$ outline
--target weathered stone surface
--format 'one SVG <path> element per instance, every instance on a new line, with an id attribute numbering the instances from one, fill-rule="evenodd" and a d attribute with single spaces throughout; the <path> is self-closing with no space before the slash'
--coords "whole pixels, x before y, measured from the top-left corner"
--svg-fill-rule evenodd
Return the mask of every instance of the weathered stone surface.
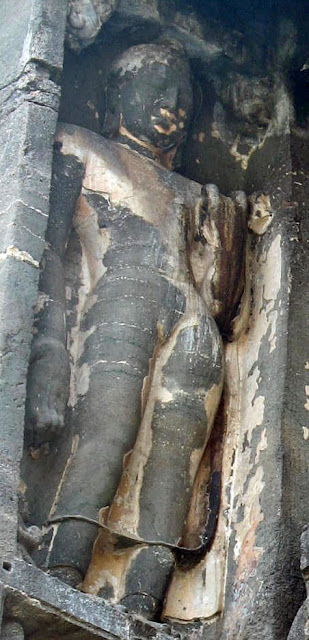
<path id="1" fill-rule="evenodd" d="M 23 3 L 2 2 L 2 35 L 0 49 L 1 77 L 0 101 L 2 105 L 2 118 L 0 124 L 1 156 L 0 213 L 1 245 L 0 249 L 1 293 L 0 311 L 1 385 L 0 420 L 2 429 L 1 448 L 1 491 L 4 498 L 1 508 L 1 557 L 13 556 L 16 552 L 17 528 L 17 490 L 19 482 L 19 463 L 22 448 L 25 393 L 25 380 L 28 364 L 32 324 L 33 306 L 35 301 L 39 270 L 39 262 L 43 251 L 44 235 L 48 214 L 48 201 L 51 167 L 51 148 L 56 119 L 59 91 L 54 82 L 60 70 L 63 52 L 63 36 L 65 8 L 62 2 L 54 3 L 53 11 L 43 3 L 31 1 Z M 57 19 L 57 30 L 52 25 L 52 19 Z"/>
<path id="2" fill-rule="evenodd" d="M 304 529 L 301 536 L 301 551 L 300 564 L 300 568 L 305 578 L 305 580 L 308 576 L 309 568 L 309 529 L 308 524 Z"/>
<path id="3" fill-rule="evenodd" d="M 0 505 L 1 513 L 1 544 L 0 549 L 2 559 L 7 555 L 13 557 L 16 553 L 17 532 L 18 520 L 17 507 L 18 503 L 17 494 L 17 490 L 19 478 L 19 464 L 15 461 L 8 459 L 7 454 L 0 457 L 1 493 Z M 12 432 L 9 434 L 12 436 Z"/>
<path id="4" fill-rule="evenodd" d="M 189 124 L 192 107 L 189 72 L 181 47 L 149 44 L 131 48 L 113 63 L 108 86 L 104 132 L 118 144 L 71 125 L 60 126 L 55 143 L 61 155 L 55 160 L 50 219 L 46 238 L 48 242 L 41 282 L 28 388 L 27 435 L 33 430 L 32 467 L 29 455 L 24 465 L 33 518 L 41 511 L 36 491 L 44 465 L 37 464 L 44 438 L 52 443 L 55 430 L 63 426 L 66 395 L 65 366 L 59 360 L 59 346 L 65 354 L 63 263 L 69 225 L 74 211 L 73 223 L 80 245 L 76 254 L 78 281 L 66 289 L 71 323 L 69 341 L 72 371 L 69 399 L 71 408 L 72 445 L 54 494 L 47 487 L 47 499 L 40 496 L 46 520 L 54 516 L 55 530 L 46 556 L 50 569 L 67 568 L 85 573 L 92 542 L 91 524 L 81 518 L 97 518 L 100 506 L 102 522 L 110 531 L 110 541 L 100 532 L 83 588 L 95 594 L 100 591 L 116 603 L 142 600 L 139 610 L 144 612 L 148 601 L 152 613 L 160 607 L 166 584 L 160 584 L 160 575 L 167 579 L 174 561 L 172 550 L 204 552 L 214 536 L 216 513 L 210 513 L 211 533 L 207 530 L 207 506 L 191 507 L 191 498 L 213 487 L 212 476 L 219 477 L 220 463 L 215 467 L 208 445 L 222 389 L 223 373 L 222 343 L 214 317 L 225 336 L 232 331 L 231 326 L 245 288 L 248 201 L 244 193 L 236 192 L 228 199 L 210 184 L 200 196 L 201 187 L 172 172 L 174 157 Z M 224 561 L 207 585 L 220 593 L 212 610 L 189 617 L 213 616 L 221 607 Z M 116 535 L 138 542 L 145 548 L 122 549 Z M 254 222 L 259 198 L 251 198 L 250 231 Z M 87 480 L 90 458 L 96 468 L 89 491 Z M 261 206 L 258 212 L 260 223 L 271 215 Z M 143 573 L 148 574 L 147 586 L 136 591 L 135 583 L 144 583 Z M 209 509 L 219 502 L 219 486 L 216 499 L 209 498 Z M 74 180 L 75 165 L 84 168 Z"/>
<path id="5" fill-rule="evenodd" d="M 5 620 L 4 618 L 3 622 L 0 636 L 2 640 L 24 640 L 24 632 L 23 628 L 21 624 L 12 620 Z"/>
<path id="6" fill-rule="evenodd" d="M 35 4 L 30 0 L 26 0 L 19 8 L 19 12 L 15 13 L 17 5 L 6 0 L 2 4 L 2 16 L 4 27 L 2 31 L 0 65 L 1 88 L 6 86 L 19 77 L 22 73 L 25 65 L 29 60 L 29 47 L 30 45 L 28 33 L 31 9 Z"/>
<path id="7" fill-rule="evenodd" d="M 93 267 L 92 276 L 95 287 L 91 289 L 93 295 L 98 296 L 98 300 L 94 298 L 88 312 L 81 321 L 83 329 L 91 339 L 84 346 L 85 353 L 82 352 L 75 364 L 84 371 L 87 364 L 90 368 L 91 384 L 83 389 L 76 375 L 78 385 L 76 389 L 77 395 L 72 391 L 71 403 L 76 404 L 74 415 L 74 434 L 80 424 L 80 445 L 75 452 L 68 474 L 69 482 L 65 481 L 55 504 L 58 514 L 63 515 L 77 513 L 95 517 L 99 506 L 109 505 L 121 473 L 122 458 L 128 447 L 128 436 L 133 444 L 137 426 L 139 422 L 136 415 L 140 410 L 140 391 L 143 378 L 148 372 L 148 362 L 157 339 L 155 330 L 158 317 L 156 312 L 153 318 L 152 308 L 146 303 L 146 313 L 141 320 L 139 315 L 144 307 L 132 308 L 126 311 L 122 295 L 117 295 L 117 272 L 121 272 L 120 285 L 123 279 L 126 283 L 125 295 L 133 295 L 135 291 L 133 279 L 135 272 L 141 269 L 141 258 L 144 272 L 143 278 L 138 278 L 138 288 L 143 294 L 141 301 L 148 298 L 147 287 L 141 285 L 146 281 L 151 300 L 157 299 L 161 315 L 159 319 L 167 336 L 171 333 L 175 322 L 175 313 L 182 317 L 184 295 L 173 286 L 161 279 L 161 275 L 156 276 L 153 267 L 147 280 L 148 247 L 153 246 L 156 239 L 158 247 L 157 252 L 161 273 L 174 269 L 174 278 L 176 283 L 177 256 L 184 240 L 177 233 L 177 200 L 174 208 L 172 196 L 182 193 L 182 200 L 190 208 L 200 191 L 200 187 L 166 171 L 157 167 L 144 158 L 140 158 L 127 150 L 116 147 L 109 143 L 74 127 L 64 128 L 59 130 L 59 140 L 62 144 L 62 152 L 69 157 L 78 152 L 81 160 L 86 148 L 88 157 L 84 182 L 84 193 L 79 202 L 78 214 L 75 221 L 76 228 L 80 227 L 81 239 L 85 250 L 87 250 L 87 237 L 83 229 L 83 214 L 89 210 L 98 211 L 101 228 L 110 232 L 110 241 L 104 259 L 104 264 L 107 271 L 106 275 L 101 273 L 99 260 L 97 260 L 97 267 Z M 89 539 L 86 526 L 76 523 L 61 524 L 59 533 L 54 540 L 50 560 L 51 564 L 71 564 L 74 555 L 74 563 L 84 571 L 89 553 L 85 548 L 81 555 L 83 529 L 86 535 L 85 544 L 89 550 Z M 110 172 L 113 166 L 123 166 L 130 159 L 131 180 L 136 184 L 136 200 L 124 202 L 126 186 L 119 183 L 120 194 L 111 191 L 110 196 L 113 200 L 113 207 L 106 208 L 106 202 L 100 200 L 99 193 L 103 191 L 106 195 L 110 188 L 107 182 L 105 186 L 95 180 L 104 180 L 104 171 L 99 171 L 96 178 L 94 173 L 88 173 L 92 163 L 92 147 L 96 152 L 96 157 L 101 157 L 100 163 Z M 131 332 L 134 339 L 134 326 L 148 326 L 148 314 L 151 329 L 154 335 L 153 343 L 148 336 L 145 345 L 143 333 L 143 362 L 144 372 L 141 378 L 136 379 L 140 389 L 133 396 L 131 383 L 123 410 L 117 418 L 116 409 L 113 405 L 112 396 L 116 398 L 119 412 L 121 394 L 115 395 L 123 364 L 129 362 L 133 363 L 137 372 L 140 365 L 140 351 L 137 347 L 137 337 L 131 343 Z M 183 512 L 181 517 L 175 515 L 175 532 L 168 532 L 166 527 L 167 521 L 164 509 L 168 509 L 168 502 L 162 492 L 165 486 L 167 492 L 170 481 L 165 477 L 171 469 L 163 466 L 158 482 L 162 481 L 162 488 L 156 487 L 157 498 L 161 504 L 158 513 L 162 511 L 164 518 L 158 519 L 156 535 L 150 528 L 145 519 L 142 525 L 144 530 L 139 534 L 144 539 L 165 539 L 174 545 L 181 532 L 181 526 L 187 506 L 187 491 L 183 492 L 183 498 L 179 499 L 179 513 Z M 217 384 L 220 388 L 220 353 L 218 349 L 218 363 L 211 351 L 217 346 L 218 337 L 214 326 L 206 317 L 203 321 L 203 313 L 201 309 L 201 322 L 200 336 L 193 335 L 189 342 L 192 346 L 195 339 L 204 343 L 206 349 L 203 361 L 199 362 L 197 354 L 195 360 L 203 373 L 197 389 L 201 389 L 202 379 L 206 379 L 205 368 L 207 366 L 207 376 L 214 376 L 211 384 Z M 171 372 L 166 366 L 165 371 L 166 380 L 176 378 L 182 370 L 177 363 L 183 353 L 182 360 L 186 366 L 186 344 L 182 342 L 181 330 L 186 334 L 186 322 L 179 326 L 180 340 L 180 348 L 174 349 L 174 338 L 166 341 L 164 362 L 173 352 L 176 364 L 171 362 Z M 152 195 L 151 203 L 161 202 L 154 209 L 153 226 L 148 227 L 147 220 L 151 220 L 152 210 L 147 200 L 147 195 L 139 181 L 143 169 L 148 171 L 148 183 L 152 185 L 151 191 Z M 97 478 L 93 477 L 91 493 L 87 488 L 87 478 L 90 451 L 92 451 L 91 458 L 98 457 L 100 462 Z M 158 229 L 162 224 L 173 229 L 174 244 L 162 247 Z M 191 454 L 192 448 L 202 447 L 204 438 L 192 431 L 187 437 L 198 439 L 184 448 L 184 458 Z M 119 354 L 109 346 L 109 338 L 114 330 L 122 337 Z M 202 426 L 204 408 L 192 391 L 192 396 L 198 421 Z M 103 407 L 104 402 L 106 406 L 103 413 L 106 421 L 105 439 L 101 439 L 100 433 L 101 413 L 97 411 L 99 406 Z M 102 382 L 97 365 L 92 374 L 93 365 L 99 360 L 101 364 L 105 393 L 105 398 L 101 396 Z M 124 415 L 126 423 L 126 431 L 120 430 L 119 437 L 115 438 L 118 418 L 123 425 Z M 129 408 L 133 402 L 134 408 L 131 428 L 133 435 L 128 430 Z M 94 333 L 89 331 L 99 316 L 100 320 L 97 339 Z M 107 477 L 105 471 L 107 463 L 112 472 L 112 464 L 117 464 L 117 474 L 111 472 Z M 119 325 L 113 320 L 110 327 L 107 321 L 112 311 L 112 318 L 123 318 Z M 123 332 L 127 324 L 130 328 L 128 347 Z M 135 524 L 128 521 L 125 527 L 129 533 L 134 534 L 133 528 Z M 43 501 L 46 518 L 51 505 L 49 501 Z M 40 468 L 34 460 L 32 474 L 40 473 Z M 68 556 L 66 542 L 70 530 L 71 543 Z M 148 212 L 145 220 L 141 221 L 138 211 Z M 152 488 L 153 482 L 145 477 L 145 487 Z M 117 210 L 117 201 L 122 201 L 126 208 Z M 190 329 L 190 304 L 187 310 L 188 320 L 184 317 Z M 109 419 L 113 427 L 110 440 L 108 436 Z M 124 264 L 121 257 L 123 247 L 127 248 Z M 81 474 L 85 479 L 83 486 L 86 494 L 82 495 Z M 110 374 L 116 368 L 119 377 L 115 379 Z M 185 278 L 187 267 L 185 263 L 181 267 Z M 165 216 L 161 207 L 166 200 Z M 189 378 L 187 384 L 195 384 L 193 379 Z M 85 419 L 89 427 L 84 433 Z M 184 380 L 180 377 L 178 383 L 184 385 Z M 180 418 L 177 418 L 178 427 L 182 425 Z M 120 436 L 124 444 L 119 448 Z M 191 347 L 190 353 L 192 358 L 195 353 Z M 125 347 L 128 353 L 123 361 Z M 170 259 L 165 256 L 168 248 Z M 140 237 L 140 249 L 136 240 Z M 160 289 L 156 286 L 160 277 Z M 160 440 L 155 448 L 160 449 Z M 44 459 L 41 470 L 45 470 Z M 164 355 L 164 341 L 161 348 Z M 73 483 L 77 489 L 72 492 Z M 74 550 L 73 538 L 77 544 Z M 98 456 L 99 446 L 102 452 Z M 175 215 L 170 214 L 175 208 Z M 90 194 L 86 193 L 90 186 Z M 88 395 L 92 399 L 88 403 Z M 88 454 L 83 453 L 85 447 Z M 192 300 L 195 294 L 191 292 Z M 188 396 L 187 404 L 191 401 Z M 158 422 L 160 417 L 158 408 Z M 170 436 L 166 436 L 169 443 Z M 214 361 L 213 374 L 211 373 Z M 106 340 L 101 342 L 103 336 Z M 68 177 L 68 165 L 66 171 Z M 185 413 L 187 423 L 188 417 Z"/>
<path id="8" fill-rule="evenodd" d="M 29 638 L 43 631 L 46 640 L 51 640 L 57 634 L 77 633 L 79 627 L 82 631 L 81 636 L 76 635 L 77 638 L 83 637 L 90 638 L 99 636 L 109 640 L 116 637 L 129 640 L 133 637 L 139 640 L 145 637 L 155 640 L 167 640 L 171 637 L 167 626 L 146 622 L 140 617 L 128 615 L 122 608 L 114 607 L 105 602 L 101 599 L 83 594 L 60 581 L 45 574 L 36 568 L 22 561 L 15 560 L 8 569 L 1 569 L 1 579 L 6 585 L 6 615 L 21 621 Z"/>
<path id="9" fill-rule="evenodd" d="M 183 566 L 177 596 L 172 596 L 175 617 L 185 597 L 191 608 L 187 617 L 210 616 L 222 611 L 215 619 L 175 627 L 175 633 L 214 640 L 239 639 L 283 640 L 304 594 L 298 563 L 298 539 L 303 526 L 309 521 L 308 505 L 307 334 L 307 254 L 308 148 L 305 68 L 300 72 L 307 55 L 305 38 L 307 17 L 302 3 L 284 3 L 283 17 L 276 13 L 272 2 L 246 4 L 235 0 L 232 13 L 229 3 L 212 1 L 203 6 L 189 7 L 173 3 L 118 0 L 118 6 L 103 27 L 92 48 L 76 57 L 68 53 L 61 115 L 65 120 L 100 132 L 104 119 L 103 79 L 113 58 L 130 45 L 152 40 L 161 34 L 178 38 L 189 55 L 196 84 L 196 118 L 185 150 L 182 171 L 194 181 L 216 183 L 223 194 L 237 189 L 270 195 L 275 217 L 265 236 L 249 242 L 249 329 L 236 344 L 226 345 L 227 383 L 220 427 L 225 433 L 222 462 L 219 455 L 219 441 L 213 443 L 214 469 L 220 468 L 221 507 L 215 539 L 207 561 L 200 560 L 192 567 Z M 1 424 L 5 425 L 0 457 L 4 515 L 1 519 L 1 553 L 14 558 L 16 552 L 18 461 L 21 449 L 21 427 L 24 409 L 25 381 L 31 335 L 32 311 L 37 286 L 48 207 L 52 139 L 58 107 L 65 11 L 65 2 L 46 3 L 39 0 L 27 0 L 20 5 L 3 0 L 3 37 L 0 44 L 2 121 L 0 130 L 2 154 L 0 195 L 0 273 L 3 285 L 0 313 L 3 350 Z M 7 616 L 30 610 L 25 637 L 47 638 L 48 620 L 55 625 L 49 633 L 89 639 L 96 635 L 126 637 L 122 626 L 104 630 L 91 626 L 86 630 L 84 620 L 92 602 L 72 589 L 66 593 L 66 622 L 54 603 L 44 609 L 44 630 L 38 628 L 42 608 L 34 600 L 47 597 L 38 591 L 25 602 L 21 590 L 32 591 L 28 581 L 7 598 Z M 59 483 L 64 462 L 75 450 L 68 435 L 61 448 L 56 444 L 50 455 L 41 455 L 39 473 L 53 474 L 50 496 Z M 290 638 L 305 638 L 306 608 L 304 604 L 291 628 Z M 226 576 L 225 589 L 216 591 L 212 587 L 215 571 Z M 86 605 L 72 625 L 68 622 L 77 599 Z M 38 509 L 38 522 L 45 521 L 48 502 Z M 287 122 L 294 116 L 297 125 L 291 138 Z M 109 205 L 103 193 L 100 203 L 104 216 Z M 77 263 L 68 265 L 70 283 Z M 144 638 L 148 628 L 143 625 L 139 632 Z M 77 250 L 77 233 L 70 239 Z M 87 7 L 98 8 L 101 3 L 93 2 Z M 65 523 L 69 537 L 74 529 Z M 48 584 L 52 592 L 55 581 Z"/>
<path id="10" fill-rule="evenodd" d="M 306 640 L 308 637 L 308 633 L 306 633 L 306 629 L 308 618 L 308 605 L 306 601 L 300 609 L 297 614 L 293 623 L 290 631 L 288 636 L 288 640 Z"/>
<path id="11" fill-rule="evenodd" d="M 282 474 L 282 435 L 277 426 L 280 422 L 283 408 L 288 307 L 289 232 L 288 217 L 289 210 L 284 211 L 285 200 L 290 192 L 291 182 L 290 176 L 291 164 L 288 137 L 283 137 L 278 145 L 276 137 L 268 142 L 259 153 L 252 157 L 252 173 L 248 165 L 248 184 L 258 189 L 262 185 L 271 198 L 274 210 L 274 218 L 272 226 L 256 248 L 256 254 L 251 265 L 252 273 L 253 305 L 248 334 L 242 339 L 233 357 L 233 345 L 228 347 L 227 356 L 232 372 L 235 366 L 240 370 L 240 377 L 247 380 L 243 398 L 246 405 L 240 404 L 240 415 L 245 411 L 240 421 L 241 427 L 238 432 L 237 422 L 233 425 L 234 435 L 239 432 L 240 440 L 236 446 L 233 496 L 233 506 L 230 512 L 232 534 L 230 538 L 228 574 L 226 592 L 224 630 L 227 638 L 245 638 L 249 630 L 260 638 L 284 638 L 285 621 L 279 605 L 283 593 L 288 597 L 288 584 L 284 584 L 281 552 L 284 542 L 288 545 L 289 531 L 282 517 L 280 497 L 284 491 L 285 480 Z M 235 389 L 233 379 L 228 414 L 236 416 L 233 409 Z M 276 380 L 275 388 L 271 386 L 272 378 Z M 272 172 L 277 176 L 274 183 Z M 254 365 L 255 353 L 258 357 Z"/>
<path id="12" fill-rule="evenodd" d="M 145 4 L 142 0 L 119 0 L 114 13 L 112 17 L 110 26 L 118 31 L 125 29 L 132 28 L 137 29 L 142 27 L 146 29 L 146 34 L 148 28 L 151 27 L 159 28 L 161 20 L 160 2 L 157 0 L 151 0 Z M 154 37 L 156 34 L 156 29 L 153 32 Z"/>

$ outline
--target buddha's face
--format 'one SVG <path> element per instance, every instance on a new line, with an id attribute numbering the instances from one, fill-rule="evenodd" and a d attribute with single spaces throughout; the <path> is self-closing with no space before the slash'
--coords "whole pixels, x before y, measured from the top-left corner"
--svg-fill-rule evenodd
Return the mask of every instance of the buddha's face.
<path id="1" fill-rule="evenodd" d="M 178 147 L 185 138 L 192 113 L 192 91 L 189 71 L 185 61 L 180 57 L 170 61 L 167 56 L 166 62 L 146 57 L 139 62 L 138 69 L 130 73 L 130 68 L 119 74 L 114 90 L 117 95 L 117 101 L 120 114 L 120 133 L 126 131 L 140 141 L 149 143 L 155 148 L 161 151 L 168 151 Z"/>
<path id="2" fill-rule="evenodd" d="M 185 137 L 192 110 L 192 94 L 190 82 L 188 77 L 182 77 L 180 70 L 171 68 L 161 63 L 155 63 L 150 67 L 141 69 L 137 75 L 121 89 L 121 103 L 122 123 L 128 131 L 138 138 L 149 142 L 157 148 L 167 150 L 178 146 Z"/>

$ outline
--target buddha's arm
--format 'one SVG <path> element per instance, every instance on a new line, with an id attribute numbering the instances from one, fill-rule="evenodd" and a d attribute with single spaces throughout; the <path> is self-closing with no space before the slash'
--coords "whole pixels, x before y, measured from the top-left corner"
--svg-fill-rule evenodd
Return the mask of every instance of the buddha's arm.
<path id="1" fill-rule="evenodd" d="M 69 381 L 69 362 L 66 346 L 66 308 L 63 263 L 68 236 L 77 199 L 81 189 L 83 170 L 83 165 L 71 156 L 63 156 L 59 150 L 55 150 L 53 168 L 53 174 L 50 201 L 50 214 L 46 236 L 46 247 L 43 257 L 34 327 L 34 334 L 31 352 L 27 386 L 26 417 L 26 431 L 29 442 L 37 444 L 51 440 L 63 426 L 65 409 L 68 397 Z"/>
<path id="2" fill-rule="evenodd" d="M 196 287 L 210 312 L 217 322 L 220 332 L 224 335 L 230 335 L 232 320 L 236 313 L 245 285 L 245 257 L 247 237 L 247 225 L 248 205 L 245 193 L 240 191 L 232 193 L 229 197 L 223 196 L 215 185 L 208 185 L 203 188 L 201 197 L 197 203 L 191 219 L 191 232 L 189 240 L 189 253 L 190 263 Z"/>

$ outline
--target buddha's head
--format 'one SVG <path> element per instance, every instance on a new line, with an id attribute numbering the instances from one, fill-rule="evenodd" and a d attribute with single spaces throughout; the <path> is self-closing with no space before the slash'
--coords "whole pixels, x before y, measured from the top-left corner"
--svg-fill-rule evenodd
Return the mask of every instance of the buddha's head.
<path id="1" fill-rule="evenodd" d="M 126 141 L 148 148 L 165 164 L 164 157 L 173 157 L 178 148 L 185 138 L 192 113 L 193 98 L 190 77 L 190 70 L 181 46 L 177 44 L 146 44 L 131 47 L 114 62 L 107 80 L 106 99 L 106 113 L 103 134 L 110 138 L 125 137 Z"/>

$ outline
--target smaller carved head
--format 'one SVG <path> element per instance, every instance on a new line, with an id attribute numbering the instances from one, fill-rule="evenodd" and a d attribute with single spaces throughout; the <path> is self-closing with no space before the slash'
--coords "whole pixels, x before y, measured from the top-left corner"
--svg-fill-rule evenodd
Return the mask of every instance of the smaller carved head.
<path id="1" fill-rule="evenodd" d="M 274 107 L 274 96 L 273 85 L 269 77 L 249 77 L 236 73 L 230 73 L 219 92 L 222 102 L 231 109 L 236 118 L 245 122 L 266 127 L 271 121 Z"/>
<path id="2" fill-rule="evenodd" d="M 263 235 L 266 231 L 272 221 L 273 215 L 269 196 L 262 193 L 255 193 L 248 197 L 249 207 L 249 214 L 248 225 L 249 229 L 253 231 L 256 235 Z"/>
<path id="3" fill-rule="evenodd" d="M 70 48 L 76 53 L 78 53 L 93 43 L 103 23 L 107 21 L 116 7 L 118 0 L 106 0 L 102 1 L 92 0 L 69 0 L 68 4 L 66 32 L 66 41 Z"/>
<path id="4" fill-rule="evenodd" d="M 147 44 L 131 47 L 114 62 L 110 73 L 107 79 L 106 100 L 106 115 L 102 133 L 111 138 L 116 137 L 120 134 L 165 153 L 178 147 L 185 138 L 192 112 L 192 91 L 190 79 L 190 70 L 181 46 L 177 43 L 168 44 Z"/>

